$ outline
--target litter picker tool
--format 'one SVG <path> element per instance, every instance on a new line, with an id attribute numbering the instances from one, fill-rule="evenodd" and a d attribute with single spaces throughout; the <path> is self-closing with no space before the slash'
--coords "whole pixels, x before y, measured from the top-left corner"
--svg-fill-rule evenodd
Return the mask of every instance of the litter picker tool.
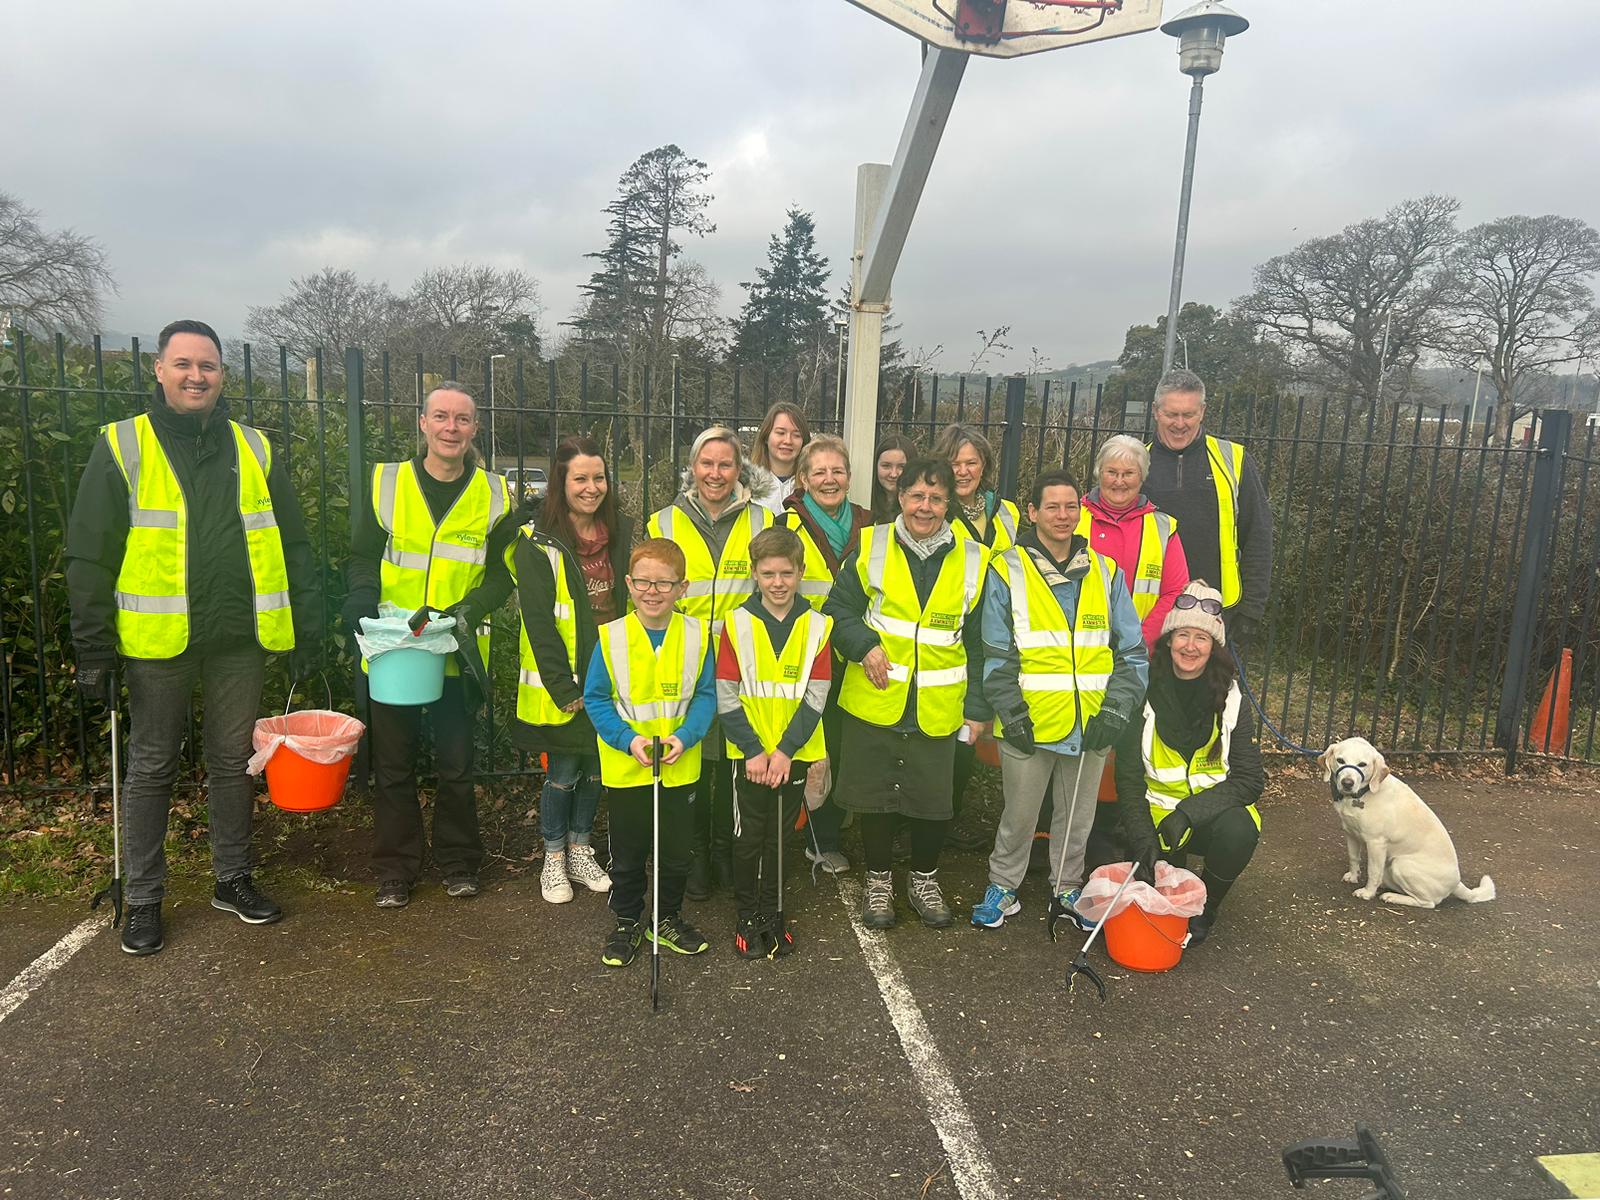
<path id="1" fill-rule="evenodd" d="M 120 715 L 118 705 L 114 702 L 110 709 L 111 727 L 111 781 L 113 816 L 113 879 L 107 886 L 93 896 L 90 905 L 91 910 L 96 909 L 109 895 L 113 913 L 112 928 L 120 928 L 124 909 L 123 886 L 120 870 Z"/>
<path id="2" fill-rule="evenodd" d="M 1086 975 L 1096 988 L 1102 1004 L 1107 1000 L 1105 983 L 1093 967 L 1089 965 L 1087 957 L 1090 947 L 1107 923 L 1104 916 L 1095 926 L 1069 968 L 1066 981 L 1069 995 L 1078 974 Z M 1131 882 L 1140 865 L 1138 861 L 1131 863 L 1127 875 L 1113 896 L 1107 911 L 1107 917 Z"/>
<path id="3" fill-rule="evenodd" d="M 775 824 L 777 844 L 777 859 L 776 876 L 777 890 L 776 927 L 773 931 L 773 948 L 767 957 L 776 958 L 779 954 L 779 948 L 784 938 L 786 930 L 783 890 L 783 860 L 785 836 L 786 832 L 784 818 L 784 786 L 780 784 L 775 790 L 776 813 Z"/>
<path id="4" fill-rule="evenodd" d="M 1048 910 L 1047 933 L 1053 943 L 1056 939 L 1056 925 L 1059 920 L 1072 915 L 1070 908 L 1061 898 L 1061 883 L 1067 846 L 1071 833 L 1084 767 L 1085 756 L 1080 745 L 1077 770 L 1064 833 L 1059 848 Z"/>
<path id="5" fill-rule="evenodd" d="M 653 1012 L 658 1011 L 659 1002 L 660 960 L 659 911 L 660 869 L 660 811 L 662 756 L 662 743 L 660 737 L 653 737 L 652 742 L 652 877 L 651 886 L 652 908 L 651 1007 Z"/>
<path id="6" fill-rule="evenodd" d="M 480 698 L 488 698 L 491 694 L 487 670 L 479 652 L 474 630 L 462 627 L 458 620 L 456 657 L 478 688 Z M 443 611 L 425 604 L 414 611 L 408 619 L 407 625 L 413 636 L 420 636 L 427 625 L 433 618 L 451 615 Z"/>

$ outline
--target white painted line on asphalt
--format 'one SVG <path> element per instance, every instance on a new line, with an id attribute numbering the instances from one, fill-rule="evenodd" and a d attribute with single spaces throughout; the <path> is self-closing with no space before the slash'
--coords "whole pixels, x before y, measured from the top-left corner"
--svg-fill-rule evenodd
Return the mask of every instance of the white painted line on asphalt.
<path id="1" fill-rule="evenodd" d="M 936 1045 L 920 1009 L 882 933 L 867 930 L 861 922 L 862 889 L 852 878 L 837 876 L 840 894 L 863 954 L 871 970 L 918 1085 L 925 1098 L 931 1120 L 948 1156 L 953 1179 L 963 1200 L 1003 1200 L 1007 1193 L 948 1067 Z"/>
<path id="2" fill-rule="evenodd" d="M 87 918 L 25 968 L 0 991 L 0 1022 L 4 1021 L 36 991 L 52 973 L 62 966 L 91 940 L 107 923 L 108 917 L 98 915 Z"/>

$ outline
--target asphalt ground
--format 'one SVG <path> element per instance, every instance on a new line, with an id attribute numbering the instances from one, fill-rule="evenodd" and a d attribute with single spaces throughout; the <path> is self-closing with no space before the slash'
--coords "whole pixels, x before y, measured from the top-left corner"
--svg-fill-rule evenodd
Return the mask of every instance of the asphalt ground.
<path id="1" fill-rule="evenodd" d="M 1501 891 L 1495 903 L 1420 911 L 1357 901 L 1343 882 L 1343 842 L 1319 781 L 1279 780 L 1264 806 L 1265 840 L 1208 942 L 1165 975 L 1131 974 L 1093 951 L 1111 993 L 1106 1004 L 1062 984 L 1077 943 L 1046 940 L 1041 877 L 1024 885 L 1024 911 L 996 932 L 964 923 L 986 880 L 984 855 L 948 855 L 942 874 L 963 921 L 945 932 L 916 927 L 901 901 L 901 926 L 871 939 L 871 964 L 835 882 L 792 873 L 788 905 L 800 949 L 787 961 L 747 963 L 733 955 L 727 898 L 687 909 L 714 940 L 710 954 L 664 962 L 662 1011 L 649 1012 L 647 961 L 613 972 L 597 961 L 609 921 L 600 896 L 557 908 L 540 901 L 536 874 L 489 873 L 483 896 L 462 902 L 426 885 L 403 912 L 376 911 L 368 886 L 316 880 L 279 858 L 258 874 L 290 912 L 280 925 L 251 928 L 209 907 L 206 888 L 190 880 L 168 902 L 166 951 L 134 961 L 102 931 L 0 1021 L 0 1195 L 22 1197 L 1130 1197 L 1282 1197 L 1290 1194 L 1279 1153 L 1302 1138 L 1351 1136 L 1359 1120 L 1379 1135 L 1410 1197 L 1559 1197 L 1535 1156 L 1600 1150 L 1600 957 L 1593 929 L 1600 875 L 1595 833 L 1600 787 L 1594 776 L 1512 783 L 1410 777 L 1451 828 L 1469 881 L 1488 869 Z M 13 979 L 84 917 L 80 904 L 12 902 L 0 921 L 0 981 Z M 903 1046 L 879 979 L 886 963 L 913 1000 L 913 1045 Z M 926 1092 L 930 1061 L 956 1095 Z M 1363 1185 L 1327 1183 L 1318 1193 L 1357 1197 Z"/>

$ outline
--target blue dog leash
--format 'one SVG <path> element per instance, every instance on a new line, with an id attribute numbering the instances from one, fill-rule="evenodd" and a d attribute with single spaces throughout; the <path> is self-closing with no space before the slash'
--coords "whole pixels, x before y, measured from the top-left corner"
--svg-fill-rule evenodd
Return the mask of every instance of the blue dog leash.
<path id="1" fill-rule="evenodd" d="M 1319 757 L 1319 752 L 1308 748 L 1296 742 L 1283 733 L 1269 718 L 1248 684 L 1245 663 L 1236 647 L 1230 645 L 1229 650 L 1236 664 L 1238 681 L 1244 694 L 1249 700 L 1264 727 L 1272 733 L 1281 743 L 1299 753 L 1314 758 Z"/>

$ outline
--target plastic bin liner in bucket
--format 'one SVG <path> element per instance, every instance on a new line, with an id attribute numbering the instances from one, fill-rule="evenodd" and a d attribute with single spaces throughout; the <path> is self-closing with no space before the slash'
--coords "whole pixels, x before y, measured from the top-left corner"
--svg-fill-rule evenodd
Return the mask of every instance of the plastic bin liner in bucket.
<path id="1" fill-rule="evenodd" d="M 1133 866 L 1127 862 L 1108 864 L 1096 870 L 1085 884 L 1076 908 L 1089 921 L 1105 921 L 1104 935 L 1107 951 L 1114 961 L 1131 970 L 1150 972 L 1166 971 L 1179 963 L 1186 942 L 1189 918 L 1203 912 L 1207 889 L 1195 873 L 1159 861 L 1155 867 L 1156 886 L 1134 881 L 1113 906 L 1112 899 Z"/>
<path id="2" fill-rule="evenodd" d="M 456 619 L 446 616 L 432 618 L 414 635 L 408 625 L 410 613 L 391 604 L 381 604 L 379 618 L 362 617 L 357 643 L 368 665 L 368 685 L 370 698 L 390 705 L 413 706 L 431 703 L 442 696 L 446 660 L 458 647 L 453 631 Z"/>
<path id="3" fill-rule="evenodd" d="M 342 795 L 354 754 L 366 727 L 358 719 L 332 710 L 305 710 L 257 720 L 252 734 L 254 752 L 246 768 L 251 775 L 265 773 L 270 801 L 280 808 L 296 812 L 322 811 L 335 805 Z"/>

